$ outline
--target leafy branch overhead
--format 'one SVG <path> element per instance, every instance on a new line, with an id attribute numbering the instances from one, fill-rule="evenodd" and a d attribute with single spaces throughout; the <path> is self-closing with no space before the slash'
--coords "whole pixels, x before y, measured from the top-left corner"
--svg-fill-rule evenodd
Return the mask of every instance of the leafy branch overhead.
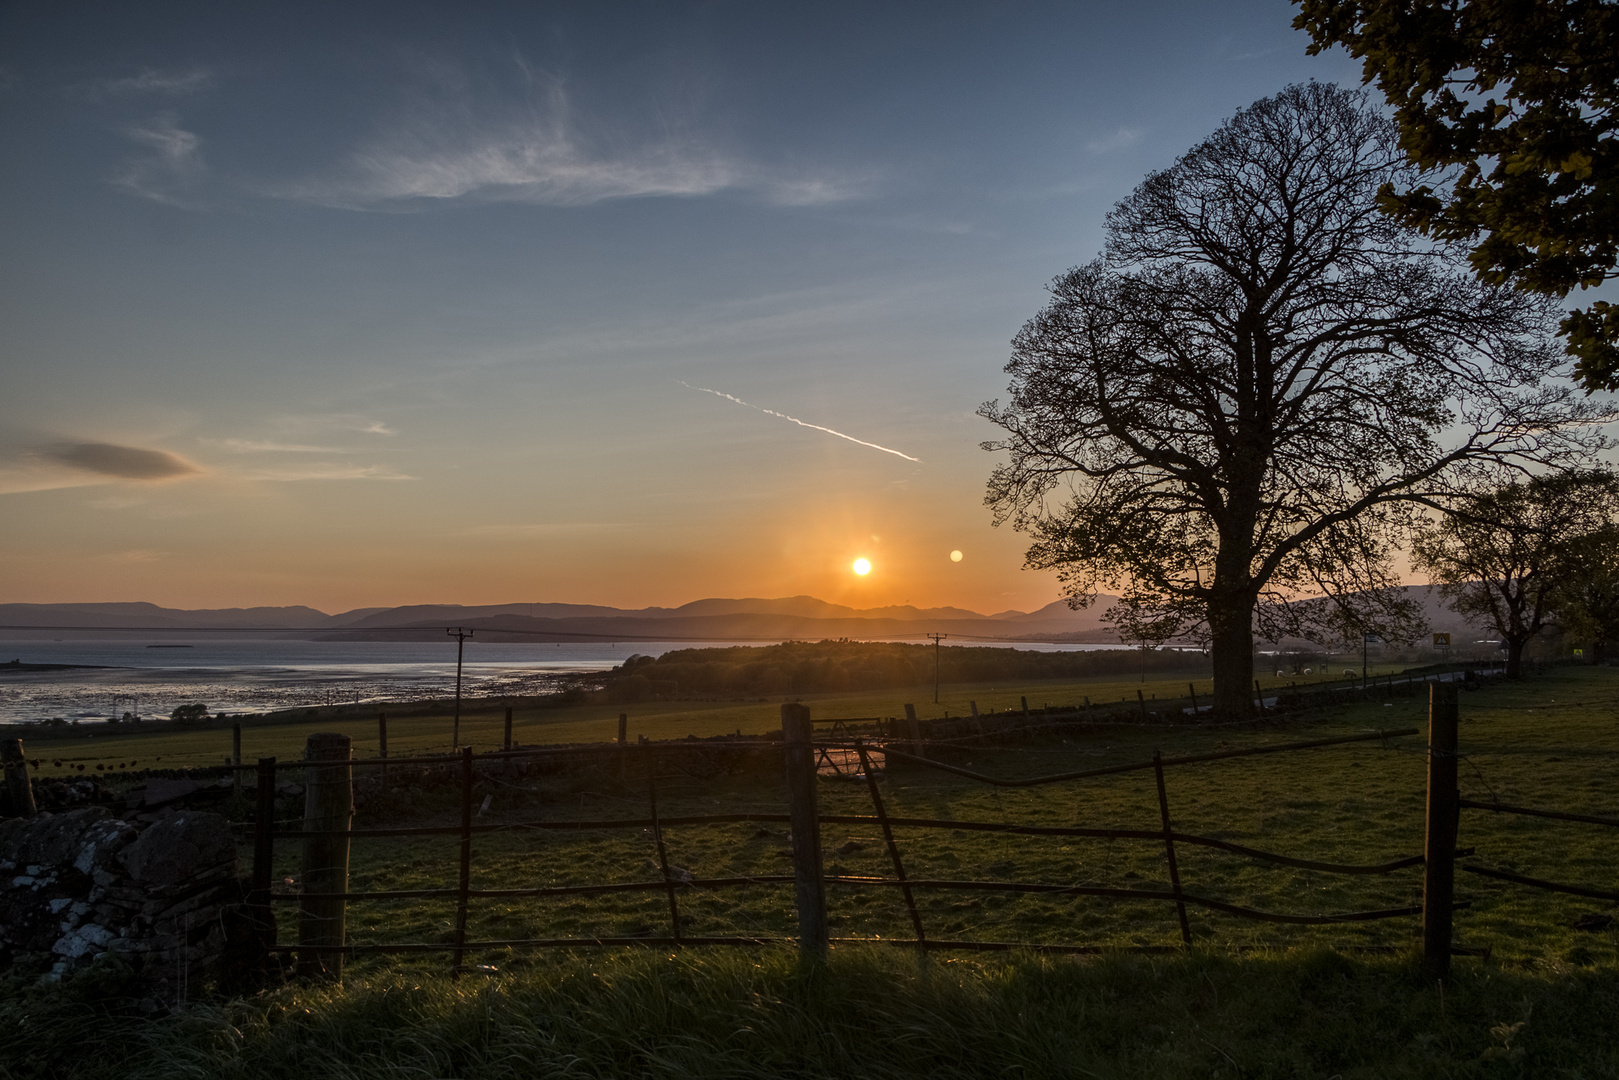
<path id="1" fill-rule="evenodd" d="M 1394 217 L 1434 238 L 1475 242 L 1470 263 L 1483 280 L 1560 298 L 1619 276 L 1619 145 L 1614 108 L 1619 101 L 1619 8 L 1609 0 L 1301 0 L 1294 26 L 1310 33 L 1312 55 L 1339 44 L 1363 61 L 1363 73 L 1395 107 L 1401 148 L 1426 175 L 1390 181 L 1381 193 L 1382 204 Z M 1560 328 L 1587 389 L 1619 389 L 1619 308 L 1600 300 L 1566 316 Z"/>

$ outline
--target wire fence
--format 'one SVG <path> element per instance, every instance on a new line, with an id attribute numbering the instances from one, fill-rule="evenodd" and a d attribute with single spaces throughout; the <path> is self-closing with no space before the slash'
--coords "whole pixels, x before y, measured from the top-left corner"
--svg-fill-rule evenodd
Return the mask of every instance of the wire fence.
<path id="1" fill-rule="evenodd" d="M 1424 865 L 1420 852 L 1374 864 L 1347 864 L 1300 858 L 1174 827 L 1164 772 L 1180 767 L 1259 756 L 1371 744 L 1383 747 L 1420 731 L 1411 728 L 1173 757 L 1046 775 L 994 777 L 920 753 L 909 738 L 890 738 L 878 717 L 824 721 L 828 734 L 813 738 L 806 708 L 785 706 L 783 744 L 737 741 L 736 750 L 777 756 L 786 764 L 788 803 L 781 811 L 668 815 L 659 802 L 659 780 L 669 778 L 666 762 L 697 749 L 713 753 L 715 743 L 502 751 L 476 755 L 467 747 L 457 754 L 408 759 L 319 759 L 315 747 L 304 762 L 259 761 L 250 901 L 266 957 L 297 948 L 300 968 L 340 968 L 344 958 L 366 953 L 449 953 L 453 970 L 465 970 L 468 953 L 486 950 L 629 945 L 732 946 L 784 942 L 879 942 L 925 950 L 999 950 L 1019 948 L 1051 952 L 1099 952 L 1103 946 L 1071 941 L 1027 942 L 931 935 L 916 895 L 927 892 L 1032 894 L 1152 902 L 1174 907 L 1183 947 L 1192 943 L 1188 906 L 1265 923 L 1316 926 L 1421 916 L 1422 905 L 1305 914 L 1257 909 L 1190 888 L 1181 878 L 1176 848 L 1193 847 L 1324 874 L 1387 875 Z M 1112 828 L 891 815 L 878 778 L 899 766 L 935 771 L 1002 788 L 1040 787 L 1128 773 L 1151 773 L 1158 812 L 1156 827 Z M 1125 841 L 1162 847 L 1170 875 L 1168 889 L 1051 881 L 917 877 L 909 874 L 897 833 L 938 830 L 1039 838 Z M 657 855 L 647 880 L 513 888 L 473 888 L 470 870 L 477 857 L 475 838 L 502 832 L 605 832 L 649 830 Z M 479 823 L 474 816 L 474 780 L 519 763 L 556 765 L 605 758 L 624 776 L 626 762 L 645 780 L 646 813 L 637 816 Z M 317 886 L 308 877 L 294 894 L 271 890 L 276 841 L 301 841 L 306 845 L 341 845 L 346 866 L 347 842 L 430 836 L 459 839 L 458 880 L 454 888 L 352 890 Z M 477 938 L 468 933 L 469 917 L 478 902 L 599 896 L 618 893 L 663 893 L 668 907 L 666 934 Z M 347 828 L 350 809 L 342 803 L 351 770 L 398 768 L 407 761 L 412 768 L 450 768 L 457 774 L 460 824 L 366 829 Z M 671 862 L 669 830 L 734 823 L 792 825 L 792 873 L 698 877 Z M 687 889 L 715 891 L 761 887 L 794 889 L 799 935 L 704 935 L 686 933 L 680 904 Z M 443 941 L 349 941 L 343 934 L 348 906 L 399 900 L 438 900 L 454 903 L 452 928 Z M 902 897 L 912 937 L 828 936 L 826 886 L 847 890 L 897 890 Z M 883 875 L 825 871 L 819 835 L 821 825 L 853 826 L 880 832 L 892 871 Z M 814 776 L 833 771 L 863 782 L 873 810 L 868 814 L 822 813 L 816 802 Z M 301 828 L 278 827 L 273 817 L 276 774 L 289 769 L 307 769 L 306 820 Z M 300 930 L 296 947 L 277 940 L 274 906 L 297 909 Z M 796 740 L 788 713 L 804 713 Z M 330 857 L 305 848 L 305 863 Z M 1162 951 L 1165 946 L 1139 945 L 1128 948 Z"/>

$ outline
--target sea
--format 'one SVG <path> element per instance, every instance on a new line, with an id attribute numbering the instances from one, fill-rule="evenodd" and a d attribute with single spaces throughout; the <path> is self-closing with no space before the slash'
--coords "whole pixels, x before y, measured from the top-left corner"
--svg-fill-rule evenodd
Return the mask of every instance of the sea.
<path id="1" fill-rule="evenodd" d="M 454 693 L 457 671 L 456 642 L 361 642 L 193 639 L 165 636 L 161 643 L 135 640 L 0 641 L 0 723 L 102 723 L 114 717 L 166 718 L 179 705 L 204 704 L 210 713 L 255 714 L 300 707 L 342 704 L 378 704 L 449 697 Z M 610 670 L 634 654 L 657 656 L 674 649 L 735 646 L 736 642 L 509 643 L 465 641 L 461 670 L 463 698 L 559 693 L 579 675 Z M 1017 647 L 1045 651 L 1092 650 L 1112 645 L 1031 643 Z M 73 665 L 55 670 L 29 671 L 6 667 L 12 659 L 27 665 Z"/>

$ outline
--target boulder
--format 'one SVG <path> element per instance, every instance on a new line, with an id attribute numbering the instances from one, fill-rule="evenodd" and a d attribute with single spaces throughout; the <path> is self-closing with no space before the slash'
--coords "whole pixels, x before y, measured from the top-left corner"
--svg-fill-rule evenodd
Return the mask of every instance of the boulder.
<path id="1" fill-rule="evenodd" d="M 130 877 L 150 889 L 164 889 L 197 879 L 206 872 L 224 866 L 233 876 L 235 872 L 236 846 L 227 822 L 219 815 L 201 812 L 182 812 L 163 819 L 148 827 L 135 842 L 124 849 L 121 861 Z"/>

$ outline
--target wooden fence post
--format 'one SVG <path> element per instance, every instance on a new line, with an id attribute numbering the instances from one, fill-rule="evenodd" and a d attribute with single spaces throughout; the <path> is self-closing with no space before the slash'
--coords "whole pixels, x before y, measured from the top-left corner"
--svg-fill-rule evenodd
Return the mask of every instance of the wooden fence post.
<path id="1" fill-rule="evenodd" d="M 253 821 L 254 850 L 248 901 L 250 916 L 255 934 L 256 953 L 254 960 L 256 971 L 267 974 L 269 954 L 276 944 L 276 924 L 270 896 L 270 887 L 273 865 L 273 842 L 276 777 L 276 759 L 272 757 L 258 758 L 255 788 L 255 809 Z"/>
<path id="2" fill-rule="evenodd" d="M 513 708 L 509 706 L 505 708 L 503 746 L 503 750 L 509 753 L 512 749 Z"/>
<path id="3" fill-rule="evenodd" d="M 37 809 L 31 787 L 27 761 L 21 738 L 5 740 L 0 746 L 0 760 L 3 760 L 6 792 L 11 812 L 15 817 L 30 818 L 36 815 Z"/>
<path id="4" fill-rule="evenodd" d="M 452 975 L 458 978 L 462 970 L 468 913 L 472 835 L 473 754 L 471 745 L 460 748 L 460 782 L 461 814 L 458 889 L 452 967 Z"/>
<path id="5" fill-rule="evenodd" d="M 233 723 L 232 736 L 233 751 L 232 756 L 232 763 L 234 767 L 232 774 L 233 784 L 233 793 L 237 798 L 241 797 L 243 785 L 241 768 L 242 762 L 241 735 L 241 725 L 239 721 Z"/>
<path id="6" fill-rule="evenodd" d="M 1141 689 L 1136 690 L 1141 716 L 1143 723 L 1148 722 L 1149 718 L 1144 696 Z"/>
<path id="7" fill-rule="evenodd" d="M 627 714 L 619 713 L 617 738 L 618 748 L 618 774 L 621 781 L 625 778 L 627 761 Z"/>
<path id="8" fill-rule="evenodd" d="M 1451 683 L 1430 684 L 1430 721 L 1423 905 L 1423 972 L 1429 979 L 1448 980 L 1450 969 L 1454 895 L 1454 858 L 1459 824 L 1458 757 L 1458 689 Z"/>
<path id="9" fill-rule="evenodd" d="M 919 757 L 926 757 L 926 746 L 922 734 L 919 720 L 916 715 L 914 704 L 904 704 L 908 731 L 912 746 L 912 752 Z"/>
<path id="10" fill-rule="evenodd" d="M 385 761 L 388 757 L 387 732 L 387 720 L 385 712 L 379 710 L 378 717 L 379 751 L 379 757 Z M 381 785 L 386 786 L 388 771 L 388 765 L 380 765 Z"/>
<path id="11" fill-rule="evenodd" d="M 305 769 L 305 818 L 302 830 L 318 834 L 304 838 L 301 871 L 303 897 L 300 904 L 299 943 L 304 949 L 298 959 L 301 974 L 321 973 L 341 979 L 344 958 L 340 949 L 345 943 L 346 900 L 339 894 L 347 893 L 350 841 L 346 833 L 351 827 L 353 802 L 350 736 L 337 733 L 315 733 L 307 738 L 305 760 L 310 763 Z"/>
<path id="12" fill-rule="evenodd" d="M 1194 720 L 1199 712 L 1197 697 L 1194 683 L 1189 682 L 1188 687 L 1192 705 L 1192 713 Z"/>
<path id="13" fill-rule="evenodd" d="M 816 765 L 813 744 L 813 726 L 809 708 L 801 704 L 783 704 L 781 712 L 798 919 L 800 958 L 817 964 L 827 958 L 829 939 L 816 790 Z M 907 706 L 907 712 L 914 716 L 914 708 Z"/>

